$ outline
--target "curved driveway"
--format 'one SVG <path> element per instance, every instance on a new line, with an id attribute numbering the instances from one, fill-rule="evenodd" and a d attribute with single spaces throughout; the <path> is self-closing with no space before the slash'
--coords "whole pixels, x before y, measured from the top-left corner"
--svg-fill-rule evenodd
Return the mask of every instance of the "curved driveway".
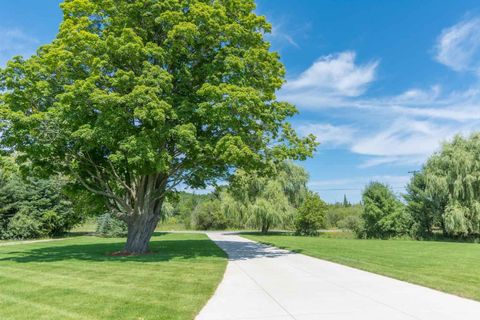
<path id="1" fill-rule="evenodd" d="M 229 256 L 229 262 L 224 278 L 214 295 L 195 320 L 354 320 L 385 320 L 410 319 L 433 320 L 469 320 L 480 319 L 480 303 L 419 286 L 322 260 L 259 244 L 236 235 L 225 233 L 207 233 Z"/>

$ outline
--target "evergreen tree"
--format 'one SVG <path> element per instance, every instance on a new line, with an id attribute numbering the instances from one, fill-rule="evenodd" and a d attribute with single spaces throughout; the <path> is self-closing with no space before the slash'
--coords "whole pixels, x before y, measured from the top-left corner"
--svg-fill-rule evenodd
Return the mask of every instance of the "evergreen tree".
<path id="1" fill-rule="evenodd" d="M 347 199 L 346 194 L 344 194 L 343 202 L 343 206 L 346 207 L 350 207 L 351 205 Z"/>
<path id="2" fill-rule="evenodd" d="M 364 222 L 363 231 L 364 235 L 368 238 L 387 238 L 407 234 L 410 228 L 410 219 L 404 208 L 404 206 L 396 197 L 392 191 L 388 186 L 378 182 L 372 182 L 364 189 L 362 196 L 364 207 L 362 218 Z"/>

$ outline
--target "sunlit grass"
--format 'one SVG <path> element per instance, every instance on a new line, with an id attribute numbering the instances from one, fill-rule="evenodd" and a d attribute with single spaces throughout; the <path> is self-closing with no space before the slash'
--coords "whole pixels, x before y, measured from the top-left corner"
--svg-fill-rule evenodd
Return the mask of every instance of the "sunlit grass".
<path id="1" fill-rule="evenodd" d="M 121 250 L 124 243 L 124 239 L 105 239 L 94 237 L 78 237 L 60 241 L 0 247 L 0 319 L 43 319 L 47 320 L 82 319 L 97 320 L 116 319 L 193 319 L 212 294 L 222 277 L 226 264 L 225 254 L 203 234 L 158 234 L 152 239 L 151 246 L 152 254 L 129 257 L 113 257 L 108 254 Z"/>

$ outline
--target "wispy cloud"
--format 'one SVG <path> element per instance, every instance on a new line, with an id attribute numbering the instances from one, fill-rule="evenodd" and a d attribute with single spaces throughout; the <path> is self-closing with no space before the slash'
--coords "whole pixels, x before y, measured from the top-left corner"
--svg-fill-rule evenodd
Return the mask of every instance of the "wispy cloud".
<path id="1" fill-rule="evenodd" d="M 19 28 L 8 28 L 0 27 L 0 67 L 5 65 L 7 61 L 11 59 L 13 56 L 20 55 L 27 57 L 34 53 L 39 43 L 37 39 L 27 34 Z"/>
<path id="2" fill-rule="evenodd" d="M 304 107 L 316 108 L 319 105 L 335 105 L 342 102 L 342 99 L 361 96 L 366 90 L 369 84 L 375 80 L 376 71 L 379 61 L 373 61 L 359 65 L 355 63 L 356 57 L 356 53 L 352 51 L 346 51 L 340 53 L 324 56 L 322 56 L 296 78 L 289 79 L 279 95 L 282 99 L 292 100 Z"/>
<path id="3" fill-rule="evenodd" d="M 273 24 L 271 33 L 269 37 L 274 39 L 278 42 L 283 42 L 293 46 L 299 48 L 299 47 L 298 43 L 294 40 L 293 36 L 288 33 L 288 32 L 284 30 L 283 25 L 279 24 Z"/>
<path id="4" fill-rule="evenodd" d="M 317 137 L 319 142 L 323 145 L 331 145 L 335 146 L 344 145 L 348 145 L 354 140 L 355 129 L 349 126 L 336 126 L 331 124 L 325 123 L 304 123 L 297 127 L 298 131 L 303 135 L 313 134 Z"/>
<path id="5" fill-rule="evenodd" d="M 469 19 L 466 19 L 450 27 L 443 30 L 436 43 L 436 60 L 456 71 L 473 71 L 479 74 L 480 70 L 480 17 L 474 17 Z"/>
<path id="6" fill-rule="evenodd" d="M 368 87 L 375 79 L 375 72 L 378 65 L 376 61 L 361 65 L 355 65 L 355 55 L 349 52 L 321 58 L 296 78 L 292 79 L 280 93 L 281 98 L 293 103 L 302 109 L 323 111 L 344 118 L 347 113 L 350 120 L 339 126 L 324 121 L 303 123 L 296 126 L 301 134 L 314 133 L 322 144 L 347 149 L 353 153 L 368 157 L 360 166 L 364 168 L 388 164 L 399 164 L 418 165 L 439 148 L 442 142 L 452 138 L 456 134 L 467 135 L 480 127 L 480 90 L 474 87 L 459 91 L 444 91 L 440 85 L 433 85 L 427 88 L 412 88 L 393 96 L 368 97 L 364 95 Z"/>
<path id="7" fill-rule="evenodd" d="M 321 57 L 310 67 L 297 78 L 289 81 L 285 86 L 285 90 L 303 90 L 316 89 L 322 92 L 340 96 L 355 97 L 364 93 L 367 85 L 373 81 L 375 77 L 375 72 L 378 62 L 373 62 L 363 65 L 355 65 L 356 52 L 348 51 L 338 54 L 334 54 Z"/>

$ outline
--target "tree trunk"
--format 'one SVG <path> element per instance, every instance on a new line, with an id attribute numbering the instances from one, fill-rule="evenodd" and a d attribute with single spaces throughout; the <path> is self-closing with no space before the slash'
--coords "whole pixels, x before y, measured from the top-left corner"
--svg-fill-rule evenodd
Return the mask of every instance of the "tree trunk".
<path id="1" fill-rule="evenodd" d="M 124 248 L 124 252 L 130 254 L 143 254 L 147 252 L 149 247 L 149 242 L 157 225 L 159 220 L 159 216 L 152 213 L 145 213 L 134 218 L 132 217 L 127 224 L 128 228 L 127 241 Z"/>
<path id="2" fill-rule="evenodd" d="M 143 254 L 148 252 L 149 246 L 148 248 L 149 242 L 160 219 L 162 214 L 162 206 L 164 198 L 160 195 L 164 192 L 164 185 L 161 184 L 161 176 L 157 175 L 153 175 L 149 176 L 144 176 L 137 188 L 137 195 L 133 213 L 125 219 L 128 227 L 127 240 L 124 249 L 124 253 L 129 254 Z"/>
<path id="3" fill-rule="evenodd" d="M 267 234 L 269 229 L 269 223 L 266 223 L 262 225 L 261 230 L 262 234 Z"/>

